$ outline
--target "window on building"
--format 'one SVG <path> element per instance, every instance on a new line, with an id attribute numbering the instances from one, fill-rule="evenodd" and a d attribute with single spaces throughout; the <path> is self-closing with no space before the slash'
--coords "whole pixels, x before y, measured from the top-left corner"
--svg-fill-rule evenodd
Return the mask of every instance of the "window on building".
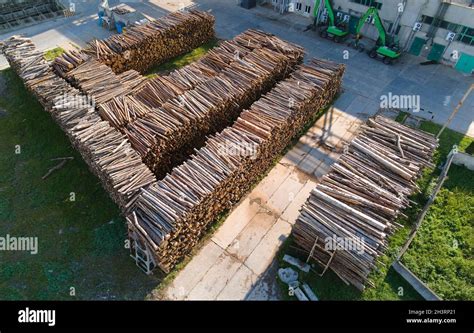
<path id="1" fill-rule="evenodd" d="M 394 30 L 396 30 L 395 33 L 396 35 L 397 33 L 397 36 L 400 31 L 401 27 L 399 24 L 396 29 Z M 392 21 L 389 25 L 389 29 L 388 27 L 387 31 L 391 31 L 391 30 L 393 26 L 393 22 Z"/>
<path id="2" fill-rule="evenodd" d="M 375 7 L 380 10 L 382 7 L 382 3 L 372 0 L 351 0 L 351 2 L 352 2 L 367 6 L 371 6 Z"/>
<path id="3" fill-rule="evenodd" d="M 306 5 L 305 8 L 305 13 L 308 13 L 308 15 L 311 11 L 311 6 Z"/>
<path id="4" fill-rule="evenodd" d="M 468 27 L 462 26 L 458 34 L 456 39 L 461 42 L 470 45 L 474 45 L 474 29 Z"/>
<path id="5" fill-rule="evenodd" d="M 460 31 L 462 27 L 458 24 L 452 23 L 448 23 L 447 28 L 447 30 L 454 32 L 456 32 L 456 33 Z"/>
<path id="6" fill-rule="evenodd" d="M 433 22 L 433 17 L 424 15 L 422 15 L 422 22 L 426 24 L 431 25 Z"/>
<path id="7" fill-rule="evenodd" d="M 432 17 L 430 16 L 422 15 L 422 22 L 428 25 L 435 25 L 440 28 L 447 30 L 458 33 L 462 26 L 459 25 L 454 23 L 442 20 L 436 20 Z"/>
<path id="8" fill-rule="evenodd" d="M 422 22 L 431 25 L 435 25 L 440 28 L 453 32 L 457 34 L 456 39 L 461 42 L 470 45 L 474 45 L 474 29 L 467 27 L 454 23 L 442 20 L 436 20 L 430 16 L 422 15 Z"/>
<path id="9" fill-rule="evenodd" d="M 277 4 L 278 2 L 278 0 L 272 0 L 273 5 L 274 4 Z"/>
<path id="10" fill-rule="evenodd" d="M 296 10 L 301 11 L 302 9 L 302 3 L 296 3 Z"/>

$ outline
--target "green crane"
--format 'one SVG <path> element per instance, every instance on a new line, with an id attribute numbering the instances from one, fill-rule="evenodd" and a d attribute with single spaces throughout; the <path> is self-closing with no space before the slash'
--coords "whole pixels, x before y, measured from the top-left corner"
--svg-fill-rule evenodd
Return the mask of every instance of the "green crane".
<path id="1" fill-rule="evenodd" d="M 367 11 L 361 18 L 358 23 L 356 30 L 356 37 L 357 43 L 361 37 L 360 32 L 361 29 L 370 17 L 372 17 L 374 21 L 374 24 L 377 29 L 379 36 L 376 46 L 368 52 L 368 53 L 371 58 L 375 58 L 378 56 L 382 57 L 385 64 L 390 64 L 393 60 L 398 59 L 401 55 L 400 51 L 396 45 L 387 45 L 387 34 L 384 27 L 378 12 L 377 8 L 371 6 Z"/>
<path id="2" fill-rule="evenodd" d="M 326 10 L 328 18 L 328 25 L 321 28 L 320 33 L 320 37 L 332 39 L 336 42 L 342 41 L 348 34 L 347 28 L 342 26 L 344 24 L 337 24 L 336 21 L 333 9 L 329 0 L 323 0 L 323 6 Z M 315 27 L 319 18 L 320 10 L 321 0 L 315 0 L 313 14 L 315 22 Z"/>

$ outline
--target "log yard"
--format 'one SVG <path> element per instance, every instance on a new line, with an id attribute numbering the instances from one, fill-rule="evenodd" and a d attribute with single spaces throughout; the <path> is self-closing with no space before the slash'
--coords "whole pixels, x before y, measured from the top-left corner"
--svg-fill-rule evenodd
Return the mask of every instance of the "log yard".
<path id="1" fill-rule="evenodd" d="M 329 321 L 334 311 L 345 318 L 339 327 L 373 329 L 386 325 L 402 330 L 456 331 L 473 323 L 467 314 L 473 302 L 474 164 L 474 12 L 472 1 L 304 0 L 52 1 L 0 0 L 0 304 L 3 310 L 0 329 L 87 327 L 92 319 L 109 327 L 137 327 L 145 322 L 134 320 L 158 313 L 171 323 L 184 317 L 177 307 L 187 307 L 191 322 L 202 322 L 203 312 L 229 316 L 234 307 L 249 318 L 238 326 L 257 319 L 260 309 L 279 303 L 272 311 L 282 319 L 317 312 L 320 321 Z M 78 312 L 88 313 L 89 319 L 78 319 Z M 360 321 L 368 313 L 377 320 Z M 113 307 L 114 317 L 102 315 Z"/>

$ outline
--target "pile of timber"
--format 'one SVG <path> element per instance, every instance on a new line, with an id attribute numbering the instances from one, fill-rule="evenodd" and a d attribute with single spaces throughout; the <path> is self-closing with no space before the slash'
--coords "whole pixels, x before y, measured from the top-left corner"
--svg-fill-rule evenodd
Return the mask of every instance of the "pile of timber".
<path id="1" fill-rule="evenodd" d="M 230 41 L 224 41 L 197 61 L 174 71 L 166 76 L 160 76 L 147 80 L 131 92 L 133 102 L 129 103 L 123 96 L 116 97 L 105 103 L 98 105 L 102 118 L 109 121 L 112 125 L 122 131 L 132 121 L 143 116 L 154 108 L 158 108 L 170 100 L 179 96 L 214 78 L 233 63 L 240 60 L 253 50 L 264 47 L 283 54 L 298 58 L 303 54 L 303 48 L 282 40 L 273 35 L 256 30 L 247 30 Z"/>
<path id="2" fill-rule="evenodd" d="M 79 51 L 71 50 L 72 51 L 67 51 L 62 54 L 54 59 L 52 63 L 52 66 L 54 70 L 60 77 L 65 78 L 67 73 L 83 63 L 89 59 L 89 56 Z"/>
<path id="3" fill-rule="evenodd" d="M 143 85 L 148 81 L 145 76 L 143 76 L 138 72 L 134 70 L 129 70 L 117 75 L 117 76 L 120 81 L 125 87 L 128 93 L 134 93 L 139 90 L 140 90 Z"/>
<path id="4" fill-rule="evenodd" d="M 104 40 L 94 40 L 83 52 L 112 68 L 115 73 L 120 73 L 132 69 L 142 73 L 146 72 L 149 68 L 192 50 L 206 42 L 214 38 L 214 17 L 209 13 L 196 10 L 186 12 L 182 11 L 171 13 L 163 17 L 145 24 L 132 27 L 122 34 L 112 36 Z"/>
<path id="5" fill-rule="evenodd" d="M 111 100 L 139 90 L 146 83 L 147 79 L 135 70 L 130 70 L 117 75 L 107 66 L 93 59 L 88 59 L 76 68 L 70 71 L 66 74 L 66 78 L 73 86 L 78 88 L 84 93 L 92 97 L 96 105 L 104 104 Z"/>
<path id="6" fill-rule="evenodd" d="M 302 208 L 292 232 L 297 247 L 301 249 L 311 258 L 324 267 L 332 270 L 346 283 L 363 290 L 366 284 L 374 285 L 368 278 L 369 273 L 375 268 L 379 257 L 387 247 L 388 238 L 400 225 L 394 221 L 401 212 L 410 205 L 408 196 L 419 190 L 415 182 L 424 167 L 433 167 L 432 158 L 438 143 L 436 138 L 431 134 L 407 127 L 387 118 L 377 116 L 368 121 L 367 125 L 362 126 L 362 131 L 351 143 L 347 150 L 331 168 L 312 191 L 310 197 Z"/>
<path id="7" fill-rule="evenodd" d="M 68 136 L 74 147 L 78 149 L 92 172 L 100 178 L 104 187 L 115 202 L 126 212 L 128 206 L 141 187 L 157 182 L 151 171 L 142 163 L 141 158 L 132 147 L 125 136 L 100 118 L 93 105 L 90 96 L 84 95 L 55 73 L 49 63 L 45 61 L 42 53 L 37 51 L 31 40 L 16 36 L 14 36 L 4 42 L 3 51 L 11 66 L 22 79 L 28 90 L 34 94 Z M 133 73 L 124 81 L 135 81 L 136 77 Z"/>
<path id="8" fill-rule="evenodd" d="M 51 109 L 53 99 L 58 95 L 65 95 L 69 94 L 74 90 L 71 86 L 67 84 L 52 71 L 49 64 L 44 58 L 43 53 L 37 50 L 34 44 L 29 39 L 19 36 L 14 36 L 4 41 L 3 52 L 11 66 L 24 82 L 27 89 L 37 98 L 44 108 Z"/>
<path id="9" fill-rule="evenodd" d="M 66 77 L 74 86 L 79 88 L 79 89 L 93 98 L 96 104 L 101 104 L 117 96 L 123 95 L 127 93 L 127 88 L 120 80 L 114 72 L 107 66 L 93 59 L 90 59 L 69 72 Z"/>
<path id="10" fill-rule="evenodd" d="M 326 106 L 339 91 L 345 66 L 315 59 L 308 64 L 300 66 L 285 80 L 278 83 L 271 91 L 254 103 L 249 110 L 244 111 L 234 124 L 207 140 L 206 144 L 184 163 L 176 168 L 161 181 L 144 188 L 136 198 L 132 211 L 127 217 L 129 236 L 133 246 L 149 249 L 158 267 L 167 272 L 195 246 L 208 225 L 214 221 L 220 213 L 229 208 L 242 197 L 261 174 L 270 167 L 275 157 L 289 144 L 291 140 L 311 118 L 316 112 Z"/>
<path id="11" fill-rule="evenodd" d="M 146 108 L 137 108 L 135 104 L 129 104 L 138 118 L 134 121 L 128 124 L 124 131 L 134 148 L 139 152 L 147 166 L 151 168 L 158 178 L 164 177 L 171 168 L 185 160 L 192 152 L 194 147 L 198 147 L 204 143 L 206 136 L 217 132 L 230 125 L 239 115 L 243 109 L 247 108 L 264 93 L 270 90 L 276 82 L 286 77 L 303 58 L 303 51 L 298 47 L 299 52 L 282 53 L 266 48 L 258 48 L 248 53 L 241 59 L 233 62 L 217 76 L 198 85 L 194 89 L 186 91 L 181 95 L 166 102 L 160 107 L 140 117 L 139 113 Z"/>

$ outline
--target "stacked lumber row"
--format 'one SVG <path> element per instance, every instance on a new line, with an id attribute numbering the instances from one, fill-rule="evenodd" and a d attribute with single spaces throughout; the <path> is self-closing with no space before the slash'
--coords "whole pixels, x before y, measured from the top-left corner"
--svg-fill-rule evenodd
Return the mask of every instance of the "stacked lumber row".
<path id="1" fill-rule="evenodd" d="M 66 77 L 69 82 L 86 94 L 90 95 L 94 100 L 96 104 L 101 104 L 117 96 L 123 95 L 127 92 L 127 88 L 120 80 L 114 72 L 107 66 L 93 59 L 90 59 L 69 72 Z"/>
<path id="2" fill-rule="evenodd" d="M 117 97 L 99 106 L 99 110 L 104 120 L 108 120 L 112 125 L 122 131 L 125 126 L 132 121 L 143 116 L 154 108 L 158 108 L 168 101 L 179 96 L 218 75 L 232 63 L 243 58 L 250 52 L 258 48 L 264 47 L 285 54 L 290 54 L 294 57 L 298 57 L 304 52 L 301 47 L 284 41 L 273 35 L 255 30 L 247 30 L 232 40 L 223 42 L 217 47 L 211 50 L 196 62 L 171 72 L 168 76 L 159 76 L 148 80 L 137 88 L 136 92 L 132 92 L 132 98 Z"/>
<path id="3" fill-rule="evenodd" d="M 54 73 L 51 66 L 44 60 L 42 53 L 37 51 L 33 43 L 28 39 L 14 36 L 6 41 L 3 50 L 11 66 L 23 80 L 26 86 L 42 103 L 45 108 L 68 136 L 74 146 L 81 154 L 92 172 L 100 178 L 104 187 L 112 198 L 125 212 L 129 204 L 140 188 L 156 181 L 154 176 L 131 146 L 126 137 L 100 118 L 93 105 L 90 97 L 83 94 Z"/>
<path id="4" fill-rule="evenodd" d="M 78 90 L 76 95 L 72 95 L 65 99 L 60 97 L 55 100 L 51 115 L 66 133 L 73 145 L 81 154 L 92 173 L 97 176 L 112 199 L 125 213 L 130 203 L 141 187 L 156 182 L 156 178 L 141 160 L 141 158 L 133 149 L 125 136 L 100 118 L 88 96 L 81 95 Z"/>
<path id="5" fill-rule="evenodd" d="M 387 118 L 377 116 L 368 121 L 367 125 L 362 126 L 362 131 L 351 143 L 347 152 L 342 155 L 312 191 L 295 224 L 292 233 L 297 246 L 306 252 L 313 259 L 324 267 L 332 270 L 346 283 L 363 290 L 366 284 L 373 285 L 368 278 L 368 274 L 376 267 L 377 259 L 387 247 L 389 237 L 400 225 L 394 221 L 402 210 L 408 207 L 410 203 L 408 196 L 419 190 L 415 182 L 424 167 L 432 167 L 431 159 L 438 144 L 436 138 L 430 134 L 404 126 Z"/>
<path id="6" fill-rule="evenodd" d="M 163 17 L 145 24 L 132 27 L 122 34 L 112 36 L 102 41 L 98 40 L 91 42 L 84 52 L 108 66 L 117 74 L 132 69 L 142 73 L 154 65 L 160 64 L 172 58 L 190 51 L 214 38 L 214 17 L 206 12 L 192 10 L 188 12 L 173 12 Z"/>
<path id="7" fill-rule="evenodd" d="M 101 105 L 117 97 L 120 97 L 139 90 L 147 79 L 135 70 L 130 70 L 117 75 L 107 66 L 93 59 L 89 59 L 76 68 L 67 73 L 66 78 L 72 85 L 78 88 L 83 92 L 93 98 L 96 105 Z"/>
<path id="8" fill-rule="evenodd" d="M 291 140 L 310 119 L 312 115 L 329 103 L 337 93 L 340 88 L 344 66 L 323 61 L 316 60 L 307 65 L 302 65 L 284 81 L 280 82 L 267 94 L 253 104 L 249 110 L 244 111 L 234 124 L 207 140 L 206 144 L 184 163 L 176 168 L 162 180 L 141 190 L 127 219 L 130 241 L 138 241 L 141 248 L 146 248 L 151 252 L 156 264 L 166 273 L 195 246 L 208 225 L 216 219 L 224 210 L 228 209 L 248 191 L 253 183 L 272 163 L 275 157 L 288 145 Z"/>
<path id="9" fill-rule="evenodd" d="M 55 72 L 62 78 L 66 78 L 67 73 L 83 63 L 89 59 L 88 55 L 79 51 L 71 50 L 65 52 L 59 56 L 54 59 L 52 63 L 52 66 Z"/>
<path id="10" fill-rule="evenodd" d="M 119 206 L 123 212 L 127 212 L 130 202 L 133 202 L 134 196 L 139 193 L 140 188 L 156 182 L 156 178 L 153 174 L 142 161 L 140 156 L 133 149 L 127 139 L 118 131 L 109 125 L 107 121 L 84 122 L 72 129 L 74 141 L 76 146 L 94 174 L 100 178 L 104 187 L 112 198 Z"/>
<path id="11" fill-rule="evenodd" d="M 158 178 L 163 178 L 173 165 L 181 164 L 192 151 L 194 147 L 198 147 L 204 143 L 207 135 L 217 132 L 230 125 L 239 115 L 242 110 L 249 107 L 261 94 L 270 90 L 276 82 L 287 76 L 303 58 L 302 52 L 297 55 L 280 53 L 266 48 L 260 48 L 248 53 L 240 60 L 234 62 L 217 76 L 167 102 L 160 107 L 130 123 L 124 130 L 132 145 L 139 153 L 147 166 L 151 168 Z"/>
<path id="12" fill-rule="evenodd" d="M 51 71 L 49 63 L 45 60 L 42 52 L 38 51 L 33 43 L 29 39 L 18 36 L 13 36 L 4 42 L 3 51 L 11 66 L 24 82 L 27 89 L 37 98 L 44 108 L 51 110 L 53 98 L 59 95 L 66 95 L 71 93 L 74 89 Z"/>
<path id="13" fill-rule="evenodd" d="M 253 29 L 249 29 L 233 38 L 233 40 L 223 42 L 217 47 L 211 50 L 201 59 L 189 65 L 174 71 L 167 77 L 178 86 L 183 86 L 187 91 L 206 81 L 211 77 L 216 76 L 225 69 L 229 67 L 230 64 L 243 58 L 250 52 L 256 49 L 265 48 L 295 58 L 299 58 L 304 53 L 304 49 L 297 45 L 281 39 L 271 34 Z M 159 107 L 160 105 L 154 106 Z"/>
<path id="14" fill-rule="evenodd" d="M 117 76 L 120 81 L 125 87 L 128 93 L 134 93 L 140 90 L 144 84 L 148 81 L 146 77 L 141 75 L 140 73 L 134 70 L 129 70 L 117 75 Z"/>

